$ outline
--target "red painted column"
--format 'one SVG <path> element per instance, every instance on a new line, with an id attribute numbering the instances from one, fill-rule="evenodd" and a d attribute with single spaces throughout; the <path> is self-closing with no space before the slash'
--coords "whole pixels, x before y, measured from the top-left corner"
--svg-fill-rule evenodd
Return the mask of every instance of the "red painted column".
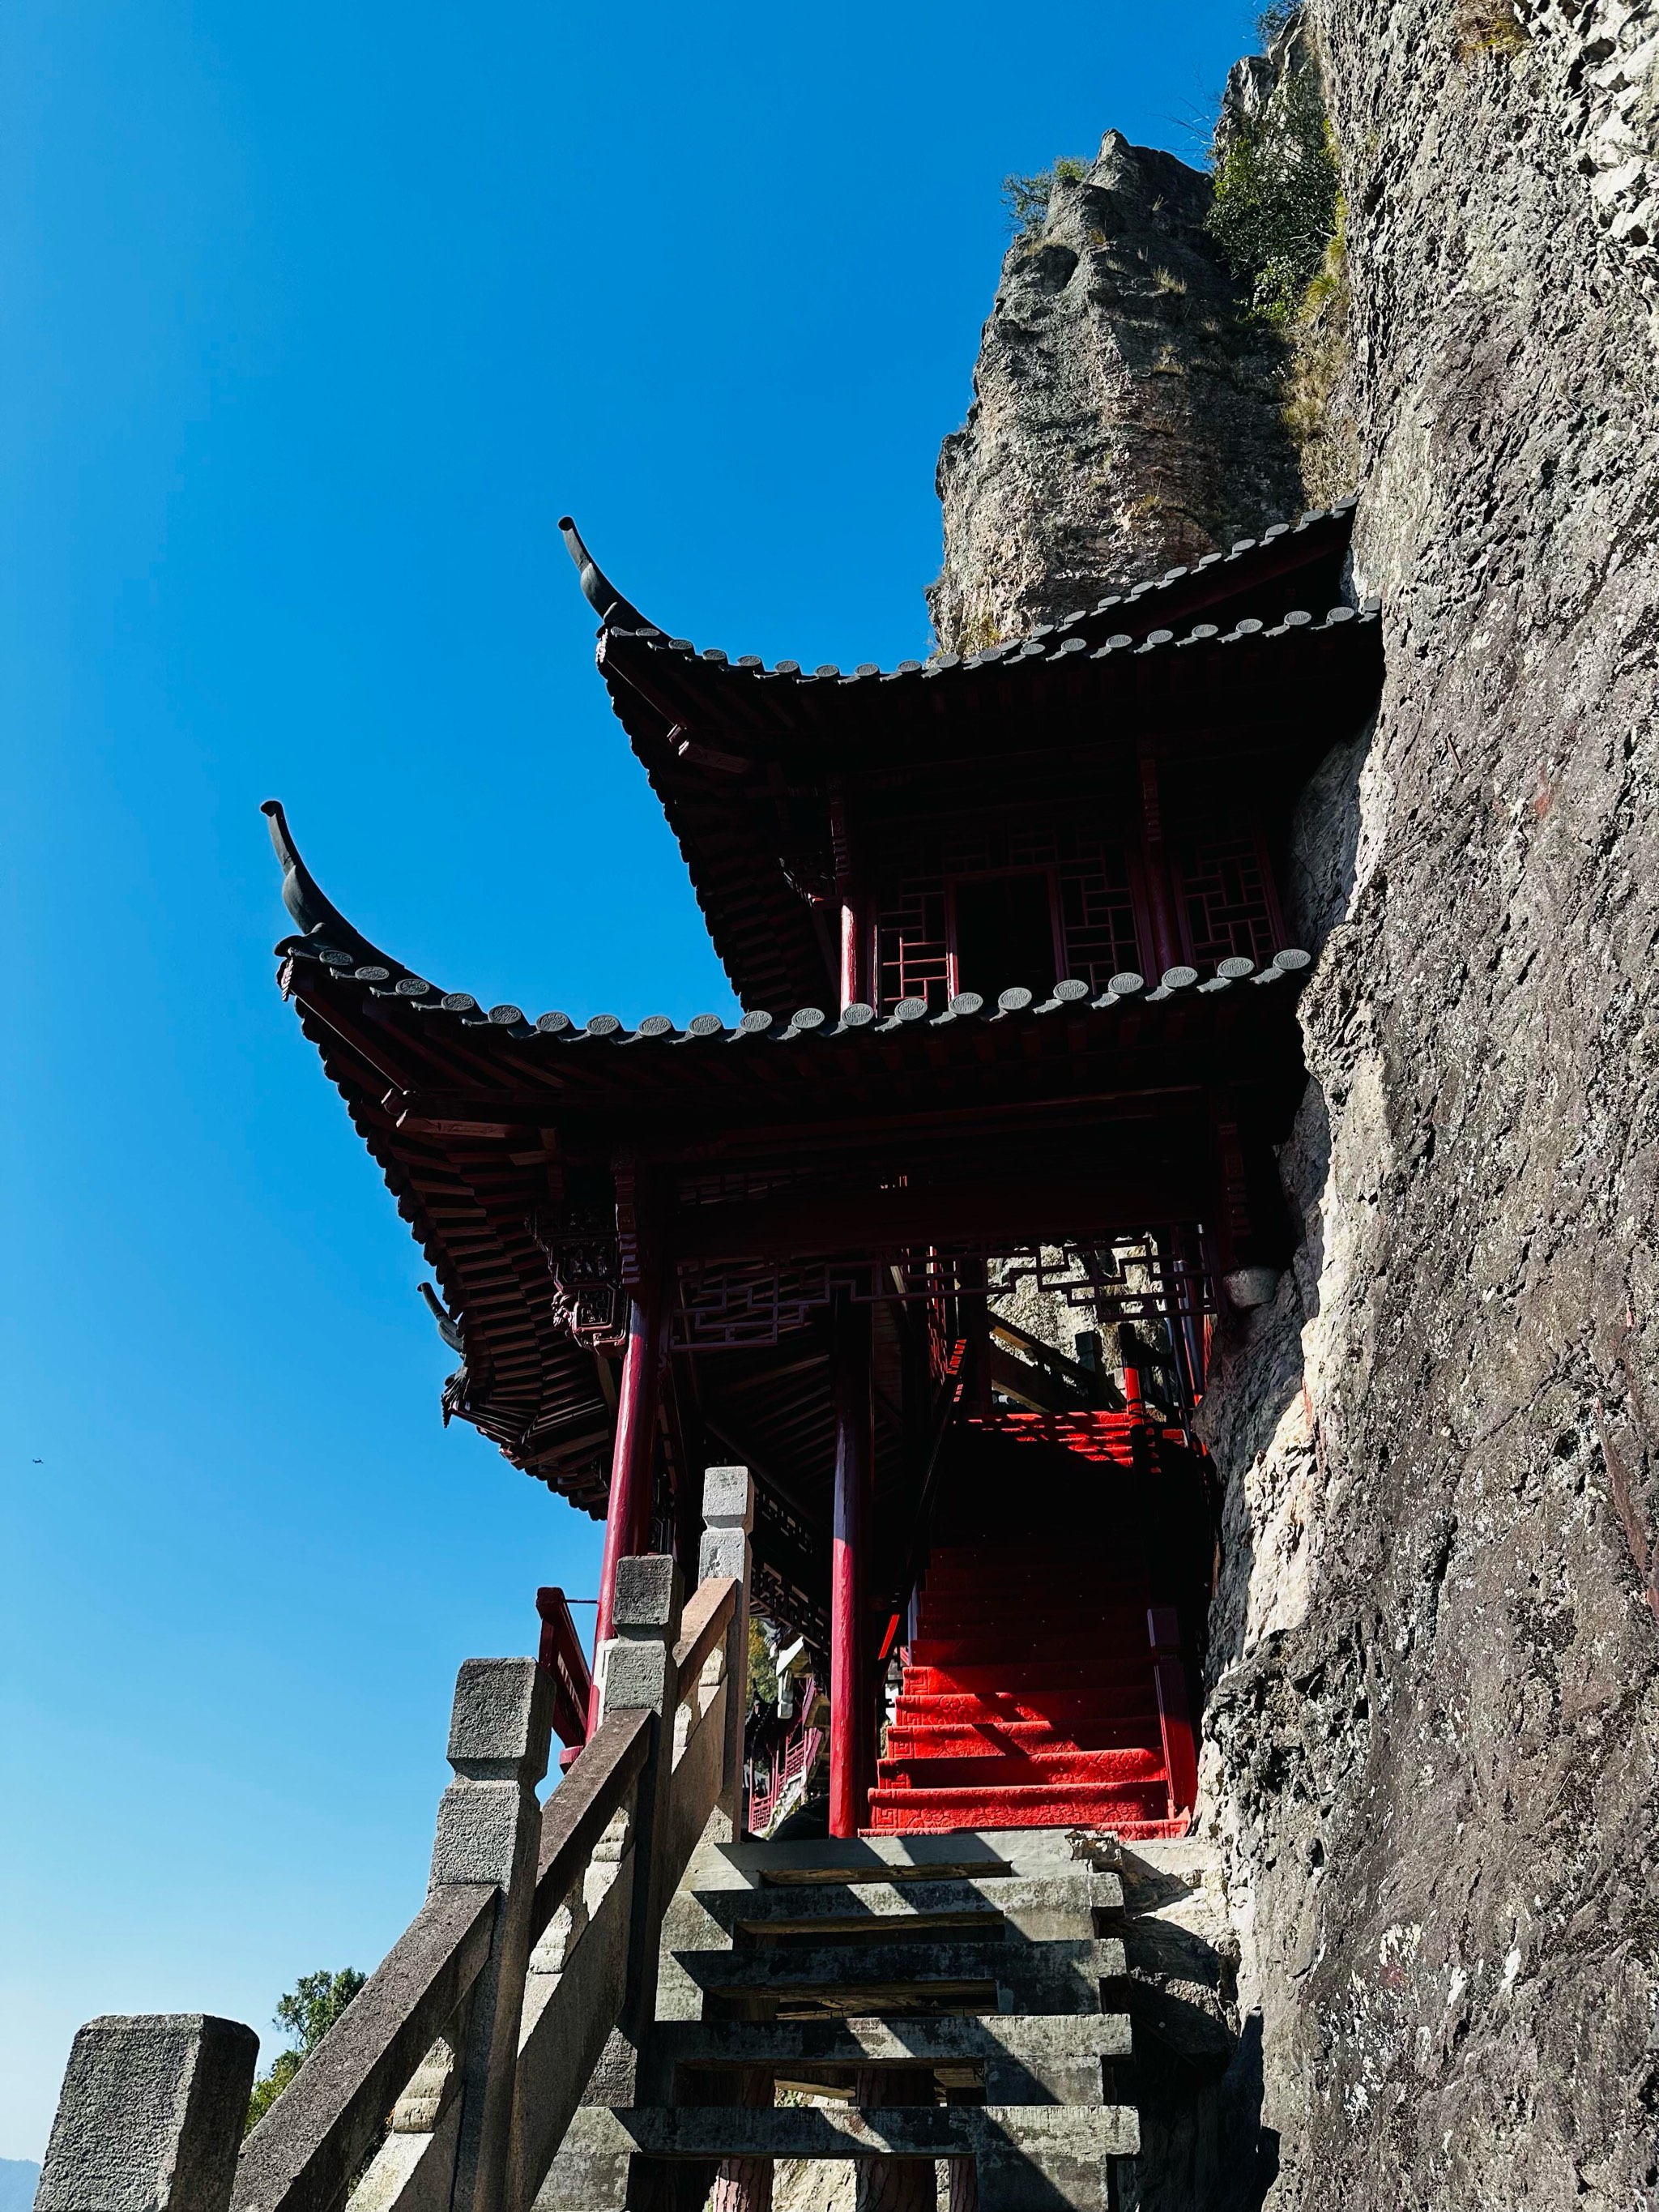
<path id="1" fill-rule="evenodd" d="M 843 896 L 840 908 L 840 966 L 839 991 L 841 1012 L 860 998 L 860 949 L 861 920 L 857 900 L 849 893 Z"/>
<path id="2" fill-rule="evenodd" d="M 645 1289 L 630 1304 L 629 1328 L 619 1393 L 605 1535 L 599 1585 L 595 1658 L 611 1635 L 617 1569 L 621 1559 L 644 1553 L 649 1538 L 661 1354 L 662 1297 L 659 1289 Z M 598 1726 L 599 1684 L 596 1679 L 589 1705 L 589 1736 Z"/>
<path id="3" fill-rule="evenodd" d="M 1122 1385 L 1126 1411 L 1144 1418 L 1146 1407 L 1141 1370 L 1142 1350 L 1131 1325 L 1120 1323 L 1118 1332 L 1119 1355 L 1121 1363 Z"/>
<path id="4" fill-rule="evenodd" d="M 1183 1664 L 1177 1612 L 1174 1607 L 1152 1607 L 1147 1615 L 1168 1784 L 1170 1817 L 1172 1820 L 1189 1817 L 1196 1804 L 1198 1780 L 1196 1752 Z"/>
<path id="5" fill-rule="evenodd" d="M 830 1835 L 838 1838 L 854 1838 L 866 1814 L 872 1723 L 869 1659 L 868 1555 L 872 1515 L 873 1443 L 870 1308 L 845 1304 L 836 1310 L 833 1352 L 836 1421 L 830 1606 Z"/>

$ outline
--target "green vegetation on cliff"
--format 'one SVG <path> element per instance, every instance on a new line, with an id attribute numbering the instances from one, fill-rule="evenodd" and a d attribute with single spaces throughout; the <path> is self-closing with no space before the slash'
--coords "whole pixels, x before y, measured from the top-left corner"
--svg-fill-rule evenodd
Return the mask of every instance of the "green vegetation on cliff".
<path id="1" fill-rule="evenodd" d="M 1046 220 L 1054 183 L 1081 182 L 1087 172 L 1087 163 L 1075 157 L 1061 157 L 1049 169 L 1030 174 L 1012 173 L 1004 179 L 1001 196 L 1012 233 L 1018 238 L 1032 238 L 1041 231 Z"/>
<path id="2" fill-rule="evenodd" d="M 1227 135 L 1219 148 L 1213 173 L 1214 197 L 1207 223 L 1235 276 L 1249 289 L 1252 318 L 1279 326 L 1288 325 L 1301 310 L 1340 226 L 1342 210 L 1336 146 L 1313 70 L 1297 68 L 1283 76 L 1259 116 Z"/>

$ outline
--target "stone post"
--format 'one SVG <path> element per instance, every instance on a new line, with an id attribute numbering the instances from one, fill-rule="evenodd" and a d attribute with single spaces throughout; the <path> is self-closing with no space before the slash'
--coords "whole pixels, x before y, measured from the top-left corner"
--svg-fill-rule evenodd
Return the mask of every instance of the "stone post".
<path id="1" fill-rule="evenodd" d="M 74 2039 L 35 2200 L 39 2212 L 228 2212 L 258 2049 L 258 2038 L 242 2024 L 211 2015 L 98 2017 L 82 2027 Z"/>
<path id="2" fill-rule="evenodd" d="M 551 1680 L 532 1659 L 466 1661 L 458 1675 L 447 1752 L 455 1778 L 441 1799 L 428 1893 L 451 1884 L 494 1884 L 498 1893 L 490 1956 L 471 1992 L 459 2068 L 461 2103 L 451 2212 L 500 2212 L 511 2130 L 520 2018 L 530 1947 L 529 1934 L 538 1867 L 540 1812 L 534 1790 L 546 1771 L 550 1735 Z"/>
<path id="3" fill-rule="evenodd" d="M 722 1791 L 708 1832 L 708 1840 L 719 1843 L 740 1842 L 744 1832 L 743 1768 L 748 1695 L 748 1652 L 751 1534 L 754 1517 L 754 1486 L 747 1468 L 728 1464 L 705 1470 L 702 1507 L 705 1527 L 699 1553 L 699 1581 L 726 1577 L 738 1582 L 741 1592 L 726 1645 L 726 1706 Z"/>
<path id="4" fill-rule="evenodd" d="M 748 1699 L 748 1653 L 750 1545 L 754 1513 L 752 1480 L 746 1467 L 724 1466 L 706 1469 L 702 1504 L 706 1528 L 698 1559 L 700 1581 L 719 1577 L 738 1580 L 742 1592 L 726 1644 L 726 1695 L 725 1762 L 722 1792 L 704 1839 L 717 1844 L 741 1841 L 744 1832 L 743 1765 Z M 712 2188 L 708 2212 L 772 2212 L 774 2170 L 770 2160 L 743 2158 L 720 2160 Z M 750 2108 L 770 2106 L 774 2100 L 773 2079 L 765 2069 L 738 2069 L 724 2077 L 711 2077 L 707 2096 Z M 742 2016 L 762 2009 L 738 2002 L 732 2008 Z"/>
<path id="5" fill-rule="evenodd" d="M 679 1692 L 672 1651 L 680 1632 L 682 1578 L 672 1558 L 652 1553 L 618 1561 L 612 1625 L 617 1633 L 597 1654 L 602 1685 L 601 1720 L 623 1712 L 648 1711 L 656 1715 L 652 1754 L 640 1779 L 635 1814 L 635 1869 L 627 1988 L 619 2021 L 599 2062 L 586 2101 L 626 2107 L 635 2101 L 640 2051 L 654 2017 L 659 1931 L 669 1889 L 661 1845 L 668 1827 L 672 1778 L 672 1732 Z"/>

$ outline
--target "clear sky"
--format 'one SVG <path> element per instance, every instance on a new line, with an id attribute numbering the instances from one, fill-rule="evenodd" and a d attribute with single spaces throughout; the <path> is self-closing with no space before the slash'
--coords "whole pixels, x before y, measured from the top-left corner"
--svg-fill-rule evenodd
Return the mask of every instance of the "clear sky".
<path id="1" fill-rule="evenodd" d="M 0 2156 L 40 2156 L 73 2027 L 100 2011 L 210 2009 L 268 2027 L 276 1996 L 312 1967 L 374 1965 L 420 1901 L 453 1671 L 464 1656 L 532 1649 L 537 1583 L 592 1593 L 598 1532 L 436 1407 L 447 1358 L 416 1293 L 422 1261 L 272 981 L 278 886 L 258 803 L 277 794 L 324 888 L 367 933 L 447 989 L 628 1018 L 730 1006 L 673 851 L 592 669 L 592 629 L 553 526 L 570 508 L 621 586 L 665 627 L 731 650 L 848 664 L 921 654 L 939 530 L 932 477 L 939 438 L 960 422 L 1004 241 L 1000 179 L 1094 148 L 1108 126 L 1194 158 L 1229 63 L 1252 43 L 1249 6 L 1053 0 L 1037 13 L 944 0 L 465 6 L 422 0 L 11 0 L 0 28 L 0 423 L 5 523 L 0 613 L 8 953 L 3 1528 L 0 1528 Z"/>

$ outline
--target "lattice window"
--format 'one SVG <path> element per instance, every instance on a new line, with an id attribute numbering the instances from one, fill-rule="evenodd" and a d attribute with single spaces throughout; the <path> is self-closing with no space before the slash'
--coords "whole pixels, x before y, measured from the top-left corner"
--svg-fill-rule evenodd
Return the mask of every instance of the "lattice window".
<path id="1" fill-rule="evenodd" d="M 926 998 L 936 1010 L 943 1006 L 949 983 L 946 884 L 1005 872 L 1050 867 L 1055 871 L 1065 949 L 1064 974 L 1083 979 L 1098 992 L 1114 973 L 1142 967 L 1130 867 L 1124 845 L 1090 823 L 1056 823 L 1050 816 L 1013 814 L 1005 819 L 956 821 L 907 830 L 903 854 L 879 902 L 877 924 L 878 1003 L 887 1011 L 902 997 Z"/>
<path id="2" fill-rule="evenodd" d="M 1248 830 L 1194 841 L 1181 854 L 1179 890 L 1190 958 L 1202 968 L 1237 954 L 1264 963 L 1276 950 L 1276 908 L 1269 875 L 1256 834 Z"/>
<path id="3" fill-rule="evenodd" d="M 1060 868 L 1060 882 L 1066 975 L 1087 981 L 1095 993 L 1103 990 L 1113 974 L 1140 969 L 1140 959 L 1129 865 L 1124 848 L 1104 841 L 1080 837 L 1073 841 L 1079 848 L 1093 848 Z"/>
<path id="4" fill-rule="evenodd" d="M 948 967 L 945 890 L 942 878 L 937 875 L 911 877 L 897 892 L 881 901 L 878 922 L 878 1002 L 884 1011 L 903 998 L 926 999 L 935 1012 L 942 1011 L 946 999 Z"/>

